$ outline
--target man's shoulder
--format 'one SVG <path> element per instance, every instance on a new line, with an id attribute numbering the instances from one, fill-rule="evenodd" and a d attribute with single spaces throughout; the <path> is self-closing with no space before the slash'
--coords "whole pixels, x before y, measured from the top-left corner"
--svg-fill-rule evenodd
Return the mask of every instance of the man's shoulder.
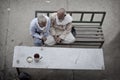
<path id="1" fill-rule="evenodd" d="M 66 14 L 65 20 L 69 21 L 70 23 L 73 19 L 71 15 L 70 17 L 70 14 Z"/>
<path id="2" fill-rule="evenodd" d="M 37 18 L 33 18 L 35 19 L 32 19 L 31 24 L 33 25 L 37 22 Z"/>
<path id="3" fill-rule="evenodd" d="M 53 13 L 49 16 L 51 17 L 55 17 L 57 15 L 56 11 L 55 13 Z"/>
<path id="4" fill-rule="evenodd" d="M 66 14 L 66 18 L 71 18 L 73 17 L 69 15 L 71 14 Z"/>
<path id="5" fill-rule="evenodd" d="M 37 19 L 38 18 L 34 18 L 34 20 L 33 18 L 30 24 L 31 27 L 36 27 Z"/>
<path id="6" fill-rule="evenodd" d="M 33 18 L 31 22 L 37 22 L 37 18 L 34 18 L 34 20 Z"/>

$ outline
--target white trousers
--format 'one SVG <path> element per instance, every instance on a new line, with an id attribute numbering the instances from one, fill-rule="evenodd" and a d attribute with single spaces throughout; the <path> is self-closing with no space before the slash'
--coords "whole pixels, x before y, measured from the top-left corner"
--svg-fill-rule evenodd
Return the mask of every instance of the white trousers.
<path id="1" fill-rule="evenodd" d="M 51 46 L 55 44 L 56 43 L 53 36 L 49 35 L 47 38 L 47 39 L 44 43 L 47 45 Z"/>
<path id="2" fill-rule="evenodd" d="M 69 44 L 75 42 L 75 38 L 72 33 L 68 33 L 70 34 L 67 34 L 65 38 L 62 42 L 62 43 Z"/>
<path id="3" fill-rule="evenodd" d="M 75 37 L 71 34 L 73 33 L 68 33 L 70 34 L 67 34 L 65 38 L 62 42 L 62 43 L 67 44 L 73 43 L 75 41 Z M 54 36 L 49 35 L 47 38 L 47 40 L 45 42 L 46 45 L 51 45 L 49 46 L 56 44 L 56 42 L 53 37 Z"/>

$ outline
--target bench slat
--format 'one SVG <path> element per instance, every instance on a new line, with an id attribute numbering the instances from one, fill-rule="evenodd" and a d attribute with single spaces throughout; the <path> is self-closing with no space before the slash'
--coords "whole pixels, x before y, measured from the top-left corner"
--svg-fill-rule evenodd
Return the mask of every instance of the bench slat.
<path id="1" fill-rule="evenodd" d="M 80 38 L 76 38 L 76 41 L 83 41 L 84 42 L 86 41 L 93 42 L 91 41 L 96 42 L 103 42 L 105 40 L 103 39 L 88 39 Z"/>
<path id="2" fill-rule="evenodd" d="M 94 35 L 98 34 L 99 35 L 103 35 L 103 33 L 101 32 L 77 32 L 75 33 L 79 35 L 82 34 L 82 35 L 86 34 L 90 35 Z"/>
<path id="3" fill-rule="evenodd" d="M 98 36 L 94 35 L 76 35 L 76 38 L 104 38 L 103 35 L 96 35 Z"/>
<path id="4" fill-rule="evenodd" d="M 102 43 L 85 43 L 75 42 L 71 44 L 75 44 L 78 45 L 76 44 L 85 45 L 100 45 Z"/>
<path id="5" fill-rule="evenodd" d="M 79 38 L 82 39 L 80 38 L 87 39 L 103 39 L 103 37 L 77 37 L 75 38 Z"/>
<path id="6" fill-rule="evenodd" d="M 98 46 L 89 46 L 83 45 L 85 46 L 77 45 L 57 45 L 53 46 L 49 46 L 52 47 L 60 47 L 73 48 L 99 48 L 99 44 Z"/>
<path id="7" fill-rule="evenodd" d="M 79 38 L 82 39 L 80 38 L 87 39 L 104 39 L 101 37 L 77 37 L 75 38 Z"/>
<path id="8" fill-rule="evenodd" d="M 87 45 L 83 46 L 79 45 L 81 46 L 77 45 L 78 46 L 74 45 L 76 46 L 72 46 L 70 47 L 81 48 L 99 48 L 99 46 L 85 46 Z"/>
<path id="9" fill-rule="evenodd" d="M 77 32 L 78 31 L 98 31 L 98 32 L 102 31 L 102 29 L 92 28 L 75 28 Z"/>
<path id="10" fill-rule="evenodd" d="M 100 29 L 102 27 L 98 26 L 86 26 L 76 25 L 72 25 L 76 28 L 99 28 Z"/>
<path id="11" fill-rule="evenodd" d="M 67 44 L 59 44 L 62 45 L 79 45 L 86 46 L 84 45 L 89 46 L 98 46 L 102 44 L 100 43 L 86 43 L 74 42 L 75 43 Z"/>

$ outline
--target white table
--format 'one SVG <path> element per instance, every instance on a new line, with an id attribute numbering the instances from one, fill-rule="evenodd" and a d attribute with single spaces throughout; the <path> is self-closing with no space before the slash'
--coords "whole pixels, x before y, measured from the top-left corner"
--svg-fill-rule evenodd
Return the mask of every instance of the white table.
<path id="1" fill-rule="evenodd" d="M 104 70 L 104 65 L 103 50 L 101 49 L 97 49 L 81 48 L 62 48 L 50 47 L 34 47 L 20 46 L 16 46 L 14 49 L 13 66 L 13 67 L 20 68 L 37 68 L 54 69 L 62 69 L 79 70 Z M 26 59 L 28 56 L 31 56 L 33 59 L 34 53 L 39 53 L 43 58 L 37 63 L 34 61 L 30 63 L 27 62 Z M 19 60 L 20 61 L 18 65 L 17 60 Z M 42 48 L 44 49 L 42 50 L 41 48 Z"/>

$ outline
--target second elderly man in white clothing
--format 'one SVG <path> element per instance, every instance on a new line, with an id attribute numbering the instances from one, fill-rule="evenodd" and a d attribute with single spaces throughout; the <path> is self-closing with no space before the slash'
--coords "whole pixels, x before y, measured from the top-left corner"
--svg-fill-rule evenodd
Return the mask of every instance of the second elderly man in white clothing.
<path id="1" fill-rule="evenodd" d="M 53 13 L 50 18 L 51 18 L 51 34 L 53 35 L 55 43 L 60 44 L 62 43 L 67 44 L 73 43 L 75 40 L 75 38 L 71 32 L 72 26 L 72 17 L 68 14 L 66 14 L 66 12 L 64 8 L 62 8 L 58 10 L 57 13 Z"/>

